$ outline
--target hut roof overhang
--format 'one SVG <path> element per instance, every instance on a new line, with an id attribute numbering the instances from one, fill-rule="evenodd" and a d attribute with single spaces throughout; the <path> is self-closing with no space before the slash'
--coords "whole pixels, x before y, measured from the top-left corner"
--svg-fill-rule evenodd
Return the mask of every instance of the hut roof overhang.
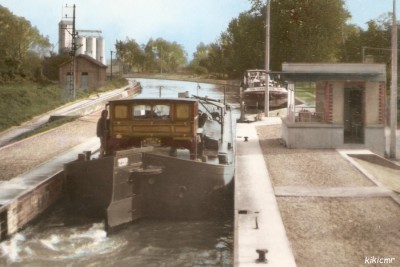
<path id="1" fill-rule="evenodd" d="M 280 74 L 282 79 L 294 82 L 307 81 L 335 80 L 338 81 L 386 81 L 386 68 L 385 64 L 376 64 L 354 63 L 326 63 L 322 64 L 302 63 L 282 63 L 282 72 L 269 72 L 271 73 Z"/>

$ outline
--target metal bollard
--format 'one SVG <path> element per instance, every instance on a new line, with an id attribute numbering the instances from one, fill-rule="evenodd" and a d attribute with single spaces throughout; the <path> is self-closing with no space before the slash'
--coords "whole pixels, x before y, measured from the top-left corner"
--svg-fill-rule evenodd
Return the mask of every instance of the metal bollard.
<path id="1" fill-rule="evenodd" d="M 79 153 L 78 156 L 78 161 L 85 161 L 86 159 L 85 154 L 81 153 Z"/>
<path id="2" fill-rule="evenodd" d="M 91 158 L 91 153 L 93 152 L 89 151 L 83 151 L 83 152 L 85 156 L 85 160 L 90 160 Z"/>
<path id="3" fill-rule="evenodd" d="M 256 251 L 259 255 L 258 260 L 257 258 L 256 262 L 261 263 L 266 263 L 269 261 L 266 258 L 266 253 L 268 253 L 268 250 L 266 249 L 257 249 Z"/>

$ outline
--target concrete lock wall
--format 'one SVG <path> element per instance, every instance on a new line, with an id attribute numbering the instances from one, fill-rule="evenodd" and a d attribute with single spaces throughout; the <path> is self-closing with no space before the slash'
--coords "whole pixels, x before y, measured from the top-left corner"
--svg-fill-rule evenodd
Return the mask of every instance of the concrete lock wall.
<path id="1" fill-rule="evenodd" d="M 343 145 L 343 125 L 339 124 L 301 124 L 291 123 L 287 120 L 283 118 L 282 125 L 282 136 L 288 148 L 334 148 Z"/>
<path id="2" fill-rule="evenodd" d="M 385 130 L 383 125 L 375 125 L 371 126 L 367 126 L 364 128 L 364 132 L 365 146 L 367 147 L 373 152 L 381 156 L 384 156 L 385 152 L 386 143 L 385 134 Z"/>

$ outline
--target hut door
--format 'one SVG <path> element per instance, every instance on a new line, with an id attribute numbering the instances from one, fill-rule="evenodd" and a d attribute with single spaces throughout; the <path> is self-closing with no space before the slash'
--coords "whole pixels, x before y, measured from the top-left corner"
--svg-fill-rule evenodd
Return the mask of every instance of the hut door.
<path id="1" fill-rule="evenodd" d="M 363 109 L 364 89 L 359 86 L 351 86 L 345 88 L 345 92 L 344 101 L 345 99 L 344 108 L 344 143 L 364 143 L 364 130 Z"/>
<path id="2" fill-rule="evenodd" d="M 80 88 L 83 89 L 87 89 L 89 88 L 89 84 L 88 73 L 86 72 L 82 72 L 80 79 L 81 85 L 80 83 Z"/>

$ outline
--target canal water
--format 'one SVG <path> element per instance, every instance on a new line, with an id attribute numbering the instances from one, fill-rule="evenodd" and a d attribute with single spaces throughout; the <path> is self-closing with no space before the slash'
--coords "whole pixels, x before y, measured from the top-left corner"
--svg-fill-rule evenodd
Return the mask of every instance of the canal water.
<path id="1" fill-rule="evenodd" d="M 90 221 L 67 217 L 61 202 L 36 221 L 15 235 L 9 240 L 0 243 L 0 266 L 35 266 L 41 267 L 52 266 L 112 266 L 153 267 L 204 266 L 233 266 L 233 216 L 232 203 L 228 203 L 219 217 L 211 217 L 207 220 L 176 221 L 143 219 L 131 224 L 108 236 L 104 230 L 104 221 Z M 175 97 L 178 92 L 188 91 L 190 95 L 195 94 L 200 96 L 223 100 L 224 90 L 227 97 L 227 102 L 235 102 L 237 89 L 228 88 L 218 85 L 188 82 L 182 82 L 162 80 L 137 79 L 143 86 L 142 96 L 159 96 L 160 90 L 162 97 Z"/>
<path id="2" fill-rule="evenodd" d="M 159 97 L 161 93 L 161 97 L 177 97 L 179 93 L 184 92 L 188 92 L 189 96 L 196 95 L 202 97 L 206 97 L 223 101 L 225 94 L 227 103 L 238 103 L 239 91 L 239 87 L 235 86 L 219 84 L 218 85 L 205 83 L 200 83 L 181 81 L 166 80 L 148 79 L 133 79 L 141 83 L 143 90 L 141 96 L 148 97 Z"/>

